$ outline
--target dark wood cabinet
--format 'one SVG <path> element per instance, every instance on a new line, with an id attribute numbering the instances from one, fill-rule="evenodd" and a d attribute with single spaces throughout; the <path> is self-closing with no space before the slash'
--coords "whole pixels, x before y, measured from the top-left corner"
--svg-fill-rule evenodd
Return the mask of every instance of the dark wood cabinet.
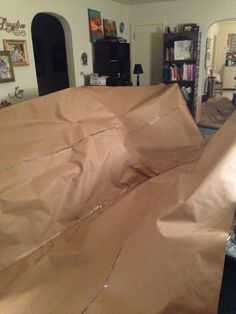
<path id="1" fill-rule="evenodd" d="M 94 73 L 98 73 L 100 75 L 98 76 L 105 75 L 110 77 L 106 80 L 108 85 L 118 86 L 122 85 L 126 86 L 131 84 L 130 79 L 130 43 L 123 43 L 112 41 L 105 40 L 103 41 L 97 41 L 94 45 Z"/>
<path id="2" fill-rule="evenodd" d="M 197 31 L 192 31 L 188 32 L 168 33 L 164 34 L 164 54 L 163 77 L 163 83 L 178 83 L 182 91 L 187 103 L 189 109 L 192 115 L 195 116 L 195 111 L 197 99 L 197 94 L 198 80 L 199 70 L 200 48 L 200 33 Z"/>

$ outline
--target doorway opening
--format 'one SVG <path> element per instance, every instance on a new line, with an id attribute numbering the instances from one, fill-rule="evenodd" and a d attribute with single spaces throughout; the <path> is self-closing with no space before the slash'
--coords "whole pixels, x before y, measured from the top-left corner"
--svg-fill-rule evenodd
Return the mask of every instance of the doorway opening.
<path id="1" fill-rule="evenodd" d="M 162 82 L 163 64 L 163 23 L 152 23 L 150 24 L 133 24 L 131 28 L 131 36 L 132 58 L 132 71 L 135 64 L 141 64 L 144 72 L 140 77 L 141 85 L 155 85 Z M 136 78 L 133 74 L 132 81 L 135 82 Z"/>
<path id="2" fill-rule="evenodd" d="M 236 92 L 236 30 L 236 19 L 227 20 L 219 21 L 213 24 L 209 27 L 207 35 L 206 52 L 206 58 L 205 62 L 206 68 L 206 73 L 207 77 L 212 76 L 215 78 L 216 83 L 221 83 L 215 86 L 219 86 L 219 89 L 215 88 L 214 95 L 222 95 L 232 99 L 232 95 Z"/>
<path id="3" fill-rule="evenodd" d="M 68 72 L 66 48 L 64 31 L 61 22 L 56 17 L 46 13 L 38 13 L 33 19 L 31 28 L 36 71 L 38 86 L 39 96 L 45 95 L 54 92 L 64 89 L 69 87 L 69 77 Z"/>

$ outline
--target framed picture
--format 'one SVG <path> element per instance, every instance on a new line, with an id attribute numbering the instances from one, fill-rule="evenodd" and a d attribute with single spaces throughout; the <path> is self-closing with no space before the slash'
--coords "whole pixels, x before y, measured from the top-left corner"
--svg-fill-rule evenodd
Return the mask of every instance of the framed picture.
<path id="1" fill-rule="evenodd" d="M 14 67 L 15 66 L 29 65 L 28 58 L 27 49 L 25 40 L 3 40 L 4 48 L 6 50 L 10 52 L 11 58 Z"/>
<path id="2" fill-rule="evenodd" d="M 101 13 L 98 11 L 92 9 L 88 9 L 89 20 L 90 32 L 91 40 L 92 42 L 96 42 L 98 39 L 102 39 L 104 38 L 103 29 L 101 18 Z"/>
<path id="3" fill-rule="evenodd" d="M 112 20 L 104 19 L 103 19 L 104 35 L 105 38 L 110 37 L 115 38 L 113 37 L 117 37 L 117 33 L 116 22 Z"/>
<path id="4" fill-rule="evenodd" d="M 12 63 L 10 53 L 9 51 L 0 51 L 0 83 L 10 82 L 15 80 Z"/>

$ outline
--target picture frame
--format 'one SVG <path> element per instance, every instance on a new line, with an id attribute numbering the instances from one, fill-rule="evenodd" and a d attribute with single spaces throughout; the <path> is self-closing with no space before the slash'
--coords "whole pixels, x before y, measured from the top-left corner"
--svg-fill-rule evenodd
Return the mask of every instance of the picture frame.
<path id="1" fill-rule="evenodd" d="M 191 24 L 186 24 L 183 26 L 183 30 L 184 32 L 188 32 L 192 31 L 192 29 L 193 25 Z"/>
<path id="2" fill-rule="evenodd" d="M 104 36 L 106 38 L 115 38 L 117 37 L 117 33 L 116 22 L 114 20 L 104 19 L 103 18 L 103 22 Z"/>
<path id="3" fill-rule="evenodd" d="M 90 32 L 90 38 L 91 42 L 95 43 L 97 40 L 105 38 L 104 37 L 103 28 L 100 11 L 99 11 L 92 9 L 88 9 L 89 24 Z"/>
<path id="4" fill-rule="evenodd" d="M 199 27 L 198 25 L 194 23 L 189 23 L 191 24 L 184 24 L 183 26 L 183 30 L 184 32 L 199 31 Z"/>
<path id="5" fill-rule="evenodd" d="M 8 51 L 0 51 L 0 83 L 10 82 L 15 81 L 15 79 L 12 62 L 11 59 L 10 52 Z"/>
<path id="6" fill-rule="evenodd" d="M 26 41 L 24 40 L 12 40 L 4 39 L 3 42 L 4 48 L 5 50 L 10 52 L 12 62 L 13 66 L 22 66 L 29 65 L 28 55 L 27 50 Z"/>

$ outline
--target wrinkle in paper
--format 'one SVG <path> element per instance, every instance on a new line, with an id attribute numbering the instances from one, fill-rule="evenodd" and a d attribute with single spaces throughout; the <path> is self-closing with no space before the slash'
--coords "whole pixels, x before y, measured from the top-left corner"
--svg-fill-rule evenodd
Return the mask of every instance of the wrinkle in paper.
<path id="1" fill-rule="evenodd" d="M 235 206 L 235 150 L 234 131 L 236 115 L 232 116 L 222 129 L 216 134 L 207 146 L 192 118 L 177 85 L 161 85 L 137 88 L 133 87 L 121 88 L 97 87 L 75 88 L 66 90 L 4 109 L 0 116 L 1 146 L 4 152 L 1 156 L 0 187 L 0 264 L 2 271 L 0 275 L 0 308 L 3 313 L 48 313 L 125 313 L 129 314 L 154 313 L 216 313 L 224 259 L 224 249 Z"/>

